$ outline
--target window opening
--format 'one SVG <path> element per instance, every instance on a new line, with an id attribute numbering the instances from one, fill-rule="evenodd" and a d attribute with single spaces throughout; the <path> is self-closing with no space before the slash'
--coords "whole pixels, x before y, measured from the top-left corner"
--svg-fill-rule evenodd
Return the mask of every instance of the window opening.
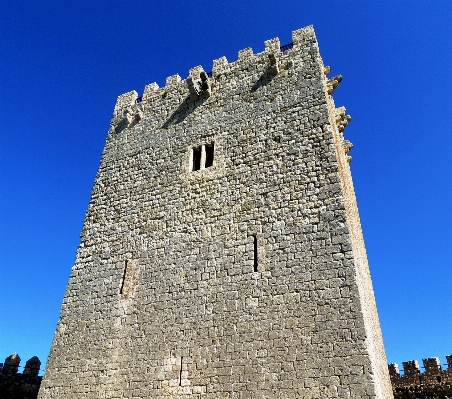
<path id="1" fill-rule="evenodd" d="M 127 269 L 127 265 L 128 263 L 126 260 L 123 274 L 122 282 L 120 290 L 120 293 L 122 296 L 123 292 L 124 286 L 126 278 Z"/>
<path id="2" fill-rule="evenodd" d="M 214 154 L 214 143 L 205 146 L 206 158 L 205 163 L 205 168 L 213 166 Z"/>
<path id="3" fill-rule="evenodd" d="M 129 299 L 131 294 L 133 294 L 136 288 L 138 283 L 139 269 L 139 265 L 137 260 L 126 260 L 125 263 L 124 270 L 119 293 L 120 293 L 120 299 L 125 300 Z"/>
<path id="4" fill-rule="evenodd" d="M 209 143 L 211 144 L 201 145 L 202 146 L 192 148 L 191 153 L 190 165 L 191 171 L 195 171 L 202 170 L 209 167 L 213 167 L 214 157 L 214 143 Z"/>
<path id="5" fill-rule="evenodd" d="M 181 355 L 180 362 L 180 367 L 179 382 L 179 386 L 182 386 L 182 370 L 183 358 Z"/>
<path id="6" fill-rule="evenodd" d="M 258 270 L 258 248 L 257 239 L 256 235 L 253 236 L 254 246 L 254 272 L 257 272 Z"/>
<path id="7" fill-rule="evenodd" d="M 201 166 L 201 147 L 197 147 L 199 148 L 193 148 L 193 164 L 192 171 L 195 171 L 200 170 Z"/>

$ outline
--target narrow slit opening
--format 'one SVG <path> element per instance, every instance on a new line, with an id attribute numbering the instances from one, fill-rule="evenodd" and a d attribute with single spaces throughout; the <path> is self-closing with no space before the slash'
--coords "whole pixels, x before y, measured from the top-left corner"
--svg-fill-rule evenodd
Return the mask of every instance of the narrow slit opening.
<path id="1" fill-rule="evenodd" d="M 120 291 L 121 296 L 122 295 L 125 282 L 127 269 L 127 262 L 126 260 L 125 264 L 122 280 Z"/>
<path id="2" fill-rule="evenodd" d="M 258 270 L 258 251 L 257 238 L 254 234 L 253 238 L 254 248 L 254 272 L 257 272 Z"/>
<path id="3" fill-rule="evenodd" d="M 199 147 L 193 149 L 193 161 L 192 165 L 193 165 L 192 171 L 195 171 L 200 170 L 201 162 L 201 147 Z"/>
<path id="4" fill-rule="evenodd" d="M 213 166 L 214 154 L 214 145 L 213 143 L 209 145 L 206 145 L 205 147 L 206 155 L 205 168 Z"/>
<path id="5" fill-rule="evenodd" d="M 179 386 L 182 386 L 182 370 L 183 358 L 181 355 L 180 362 L 180 369 L 179 382 Z"/>

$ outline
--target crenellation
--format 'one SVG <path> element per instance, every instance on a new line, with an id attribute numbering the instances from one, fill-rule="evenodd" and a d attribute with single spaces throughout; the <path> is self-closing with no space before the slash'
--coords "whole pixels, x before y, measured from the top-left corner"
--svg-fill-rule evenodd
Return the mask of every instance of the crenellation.
<path id="1" fill-rule="evenodd" d="M 224 71 L 228 69 L 229 64 L 227 58 L 224 56 L 214 60 L 213 63 L 213 67 L 212 71 L 213 75 L 217 75 L 224 72 Z"/>
<path id="2" fill-rule="evenodd" d="M 390 376 L 392 380 L 392 378 L 396 378 L 400 377 L 399 365 L 396 363 L 392 363 L 388 365 L 389 373 Z"/>
<path id="3" fill-rule="evenodd" d="M 249 47 L 239 51 L 237 61 L 230 64 L 224 56 L 214 60 L 213 65 L 212 72 L 206 74 L 211 76 L 216 75 L 234 70 L 241 70 L 243 62 L 262 62 L 264 53 L 270 53 L 267 58 L 270 65 L 269 72 L 274 75 L 278 74 L 280 68 L 287 70 L 294 67 L 294 60 L 289 60 L 284 64 L 280 63 L 278 54 L 282 54 L 279 38 L 276 38 L 265 41 L 265 49 L 263 53 L 254 54 L 253 49 Z M 132 91 L 119 96 L 115 108 L 115 112 L 128 107 L 139 102 L 154 102 L 161 97 L 166 98 L 173 89 L 184 80 L 177 74 L 167 77 L 165 86 L 161 89 L 155 82 L 145 86 L 143 96 L 139 97 L 137 91 Z M 196 80 L 204 69 L 202 66 L 197 66 L 189 70 L 189 76 Z M 301 34 L 304 37 L 308 31 Z M 299 37 L 300 33 L 295 35 Z M 210 91 L 207 95 L 210 96 Z"/>
<path id="4" fill-rule="evenodd" d="M 409 360 L 411 361 L 402 362 L 403 367 L 405 375 L 408 376 L 412 376 L 416 375 L 420 373 L 420 369 L 419 364 L 417 360 Z"/>
<path id="5" fill-rule="evenodd" d="M 414 399 L 447 398 L 452 396 L 452 365 L 449 364 L 447 370 L 442 368 L 438 357 L 422 359 L 425 371 L 421 372 L 417 360 L 411 360 L 403 363 L 404 372 L 402 376 L 398 369 L 398 365 L 394 363 L 388 365 L 389 372 L 394 395 L 398 399 Z M 452 355 L 447 355 L 446 359 L 452 358 Z"/>
<path id="6" fill-rule="evenodd" d="M 447 355 L 446 358 L 447 363 L 448 365 L 448 369 L 452 371 L 452 353 L 451 355 Z"/>
<path id="7" fill-rule="evenodd" d="M 41 364 L 40 359 L 36 356 L 34 356 L 27 361 L 23 372 L 24 375 L 28 375 L 32 377 L 38 377 L 39 372 Z"/>
<path id="8" fill-rule="evenodd" d="M 19 355 L 16 352 L 6 358 L 4 362 L 2 370 L 2 374 L 10 375 L 14 375 L 17 374 L 19 365 L 21 360 Z"/>
<path id="9" fill-rule="evenodd" d="M 426 374 L 437 374 L 441 372 L 441 364 L 439 358 L 435 357 L 433 358 L 428 358 L 422 359 Z"/>
<path id="10" fill-rule="evenodd" d="M 292 39 L 294 46 L 296 49 L 300 47 L 305 46 L 309 43 L 317 43 L 317 41 L 313 27 L 313 25 L 309 25 L 309 26 L 296 30 L 292 32 Z"/>
<path id="11" fill-rule="evenodd" d="M 38 357 L 34 356 L 27 361 L 22 373 L 18 372 L 19 365 L 21 359 L 17 353 L 14 353 L 5 359 L 4 367 L 0 369 L 0 398 L 10 399 L 23 399 L 33 399 L 37 398 L 42 378 L 39 374 L 41 363 Z"/>
<path id="12" fill-rule="evenodd" d="M 238 51 L 238 60 L 241 61 L 247 61 L 251 59 L 254 55 L 254 53 L 252 47 L 248 47 L 246 48 Z"/>
<path id="13" fill-rule="evenodd" d="M 278 54 L 282 51 L 280 49 L 281 47 L 280 41 L 278 37 L 277 37 L 272 39 L 264 41 L 265 50 L 264 51 L 268 53 Z"/>
<path id="14" fill-rule="evenodd" d="M 177 85 L 182 82 L 182 79 L 179 74 L 176 73 L 166 78 L 165 88 L 170 88 Z"/>
<path id="15" fill-rule="evenodd" d="M 147 102 L 151 100 L 151 99 L 155 99 L 158 95 L 159 89 L 158 83 L 154 82 L 153 83 L 146 85 L 144 89 L 143 96 L 143 102 Z"/>
<path id="16" fill-rule="evenodd" d="M 135 104 L 138 97 L 138 93 L 134 90 L 129 92 L 128 92 L 118 96 L 115 107 L 115 112 L 125 108 L 127 108 Z"/>
<path id="17" fill-rule="evenodd" d="M 193 79 L 199 79 L 201 71 L 202 72 L 204 72 L 204 68 L 200 65 L 189 69 L 189 76 L 193 77 Z"/>

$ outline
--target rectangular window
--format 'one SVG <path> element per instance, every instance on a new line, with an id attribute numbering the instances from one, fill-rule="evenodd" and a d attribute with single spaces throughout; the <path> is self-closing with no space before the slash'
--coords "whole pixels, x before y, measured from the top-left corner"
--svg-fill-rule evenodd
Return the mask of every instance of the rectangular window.
<path id="1" fill-rule="evenodd" d="M 191 171 L 196 171 L 204 169 L 213 166 L 214 158 L 214 143 L 209 143 L 211 144 L 201 145 L 202 146 L 192 148 L 191 153 L 191 157 L 190 161 L 191 165 Z"/>
<path id="2" fill-rule="evenodd" d="M 192 171 L 195 171 L 200 170 L 201 166 L 201 147 L 197 147 L 199 148 L 193 148 L 193 158 L 192 162 L 193 168 L 192 166 Z"/>
<path id="3" fill-rule="evenodd" d="M 206 145 L 205 147 L 206 157 L 205 166 L 206 168 L 209 167 L 213 166 L 214 154 L 214 143 L 209 144 L 211 145 Z"/>

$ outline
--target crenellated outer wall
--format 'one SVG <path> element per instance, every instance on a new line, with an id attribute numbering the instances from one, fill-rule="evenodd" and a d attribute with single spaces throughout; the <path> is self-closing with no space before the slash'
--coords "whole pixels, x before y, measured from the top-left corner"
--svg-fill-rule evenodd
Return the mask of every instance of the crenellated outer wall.
<path id="1" fill-rule="evenodd" d="M 439 358 L 435 357 L 422 359 L 424 372 L 421 372 L 419 364 L 417 360 L 412 360 L 403 362 L 404 375 L 400 375 L 398 363 L 393 363 L 388 365 L 389 372 L 395 399 L 449 399 L 452 395 L 452 354 L 446 356 L 447 364 L 447 369 L 443 369 Z"/>
<path id="2" fill-rule="evenodd" d="M 179 75 L 169 76 L 163 89 L 154 83 L 147 85 L 141 98 L 135 90 L 118 97 L 81 235 L 81 241 L 68 283 L 39 398 L 226 398 L 230 399 L 265 398 L 392 398 L 392 393 L 348 163 L 349 143 L 343 140 L 342 131 L 348 122 L 344 108 L 335 109 L 331 94 L 339 80 L 327 79 L 312 26 L 293 32 L 293 46 L 281 47 L 277 38 L 265 42 L 265 52 L 254 54 L 251 48 L 241 50 L 237 61 L 230 63 L 223 57 L 215 60 L 208 80 L 201 66 L 190 69 L 190 79 L 182 80 Z M 194 151 L 214 145 L 214 165 L 192 172 Z"/>

